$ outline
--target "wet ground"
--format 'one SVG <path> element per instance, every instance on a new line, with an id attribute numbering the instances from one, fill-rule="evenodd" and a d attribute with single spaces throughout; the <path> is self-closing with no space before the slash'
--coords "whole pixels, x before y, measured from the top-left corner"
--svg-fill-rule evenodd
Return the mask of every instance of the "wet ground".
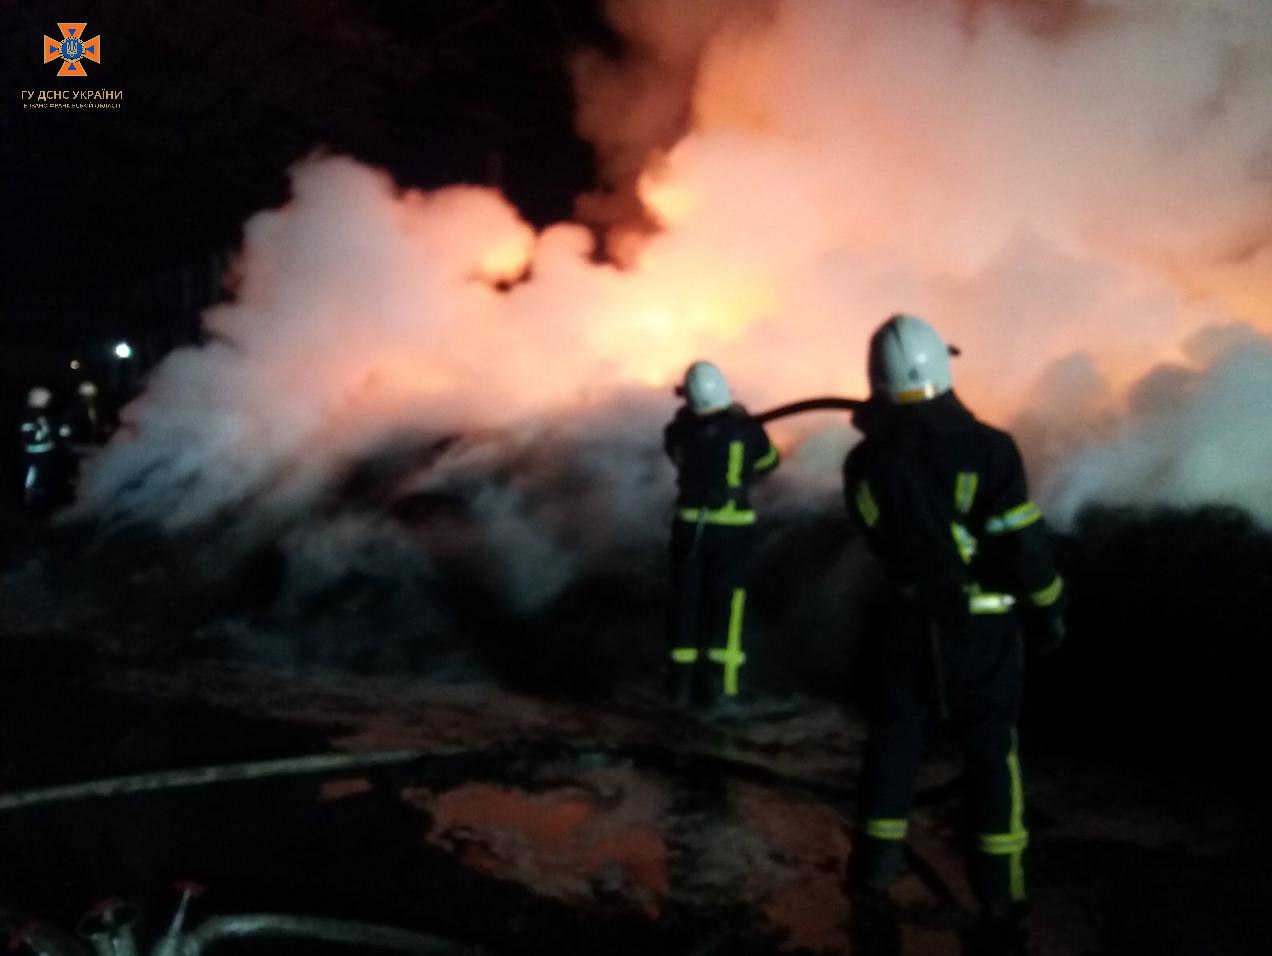
<path id="1" fill-rule="evenodd" d="M 848 855 L 862 732 L 853 715 L 827 703 L 796 699 L 724 723 L 693 722 L 665 715 L 631 688 L 610 701 L 581 703 L 513 693 L 487 682 L 247 663 L 189 635 L 157 635 L 117 607 L 70 599 L 62 578 L 33 565 L 9 571 L 0 590 L 0 796 L 102 777 L 324 753 L 365 754 L 408 747 L 416 756 L 392 764 L 56 802 L 0 810 L 0 908 L 72 926 L 94 901 L 116 895 L 142 904 L 152 932 L 173 909 L 173 880 L 194 878 L 208 887 L 195 916 L 260 911 L 308 913 L 393 924 L 456 940 L 461 953 L 847 953 L 841 873 Z M 1198 740 L 1177 740 L 1178 764 L 1148 768 L 1104 754 L 1088 759 L 1049 738 L 1047 747 L 1025 745 L 1036 949 L 1040 956 L 1222 956 L 1266 953 L 1272 934 L 1272 891 L 1267 820 L 1258 797 L 1231 780 L 1187 770 Z M 971 902 L 960 870 L 958 763 L 939 744 L 925 773 L 907 873 L 899 885 L 906 956 L 951 956 Z M 319 953 L 321 948 L 236 944 L 225 951 Z"/>

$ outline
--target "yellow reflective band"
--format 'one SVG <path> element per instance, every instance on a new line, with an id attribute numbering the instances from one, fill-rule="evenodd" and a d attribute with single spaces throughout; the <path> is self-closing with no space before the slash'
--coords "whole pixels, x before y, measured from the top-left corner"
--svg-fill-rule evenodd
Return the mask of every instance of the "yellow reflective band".
<path id="1" fill-rule="evenodd" d="M 955 498 L 956 508 L 959 514 L 968 515 L 972 509 L 978 485 L 979 475 L 975 472 L 959 472 L 956 477 Z"/>
<path id="2" fill-rule="evenodd" d="M 1021 852 L 1028 846 L 1030 834 L 1026 833 L 980 834 L 980 849 L 982 853 L 993 855 L 1008 855 Z"/>
<path id="3" fill-rule="evenodd" d="M 873 528 L 879 518 L 879 510 L 867 481 L 863 480 L 858 483 L 855 499 L 858 510 L 867 527 Z"/>
<path id="4" fill-rule="evenodd" d="M 753 510 L 738 508 L 731 502 L 719 509 L 682 508 L 677 511 L 677 516 L 680 520 L 693 523 L 701 522 L 709 524 L 732 526 L 743 526 L 755 524 L 757 516 Z"/>
<path id="5" fill-rule="evenodd" d="M 728 488 L 738 488 L 742 486 L 742 472 L 745 448 L 742 441 L 730 441 L 728 448 L 728 458 L 726 479 Z"/>
<path id="6" fill-rule="evenodd" d="M 1022 778 L 1018 755 L 1018 736 L 1014 727 L 1011 733 L 1012 744 L 1007 758 L 1011 787 L 1011 814 L 1009 820 L 1010 832 L 1023 835 L 1027 840 L 1028 835 L 1024 823 L 1024 799 Z M 1024 902 L 1026 895 L 1023 862 L 1023 845 L 1020 850 L 1010 855 L 1009 863 L 1010 877 L 1009 893 L 1013 902 Z"/>
<path id="7" fill-rule="evenodd" d="M 867 819 L 865 828 L 867 836 L 876 839 L 890 841 L 899 841 L 904 840 L 908 829 L 908 819 Z"/>
<path id="8" fill-rule="evenodd" d="M 899 404 L 912 404 L 928 400 L 936 396 L 937 392 L 936 386 L 929 382 L 918 388 L 907 390 L 897 393 L 893 397 L 895 402 Z"/>
<path id="9" fill-rule="evenodd" d="M 738 694 L 738 672 L 747 659 L 746 654 L 742 652 L 734 652 L 726 648 L 714 648 L 708 650 L 708 657 L 714 663 L 720 664 L 725 668 L 723 685 L 725 694 L 730 696 Z"/>
<path id="10" fill-rule="evenodd" d="M 1011 787 L 1011 804 L 1010 831 L 1014 833 L 1025 833 L 1024 818 L 1024 800 L 1022 778 L 1018 755 L 1018 732 L 1013 728 L 1011 732 L 1012 743 L 1007 758 Z"/>
<path id="11" fill-rule="evenodd" d="M 726 696 L 736 696 L 739 691 L 738 672 L 746 660 L 746 656 L 742 651 L 742 630 L 746 596 L 746 589 L 733 589 L 727 635 L 727 643 L 725 648 L 714 648 L 707 651 L 710 660 L 723 666 L 723 691 Z"/>
<path id="12" fill-rule="evenodd" d="M 760 458 L 755 461 L 753 468 L 757 471 L 763 471 L 771 468 L 779 461 L 779 452 L 775 445 L 770 444 L 768 452 Z"/>
<path id="13" fill-rule="evenodd" d="M 998 535 L 1020 530 L 1038 521 L 1042 518 L 1041 512 L 1033 502 L 1026 502 L 987 520 L 985 527 L 987 534 Z"/>
<path id="14" fill-rule="evenodd" d="M 681 664 L 694 664 L 698 659 L 699 653 L 697 649 L 692 647 L 676 647 L 671 650 L 671 660 L 676 663 Z"/>
<path id="15" fill-rule="evenodd" d="M 1022 903 L 1027 899 L 1023 863 L 1023 851 L 1009 856 L 1009 892 L 1011 900 L 1016 903 Z"/>
<path id="16" fill-rule="evenodd" d="M 973 614 L 998 614 L 1007 613 L 1015 605 L 1015 599 L 1012 595 L 993 592 L 978 592 L 969 595 L 969 611 Z"/>
<path id="17" fill-rule="evenodd" d="M 970 564 L 978 549 L 978 540 L 961 524 L 954 522 L 951 526 L 951 532 L 961 559 L 966 564 Z"/>
<path id="18" fill-rule="evenodd" d="M 1052 583 L 1044 588 L 1034 592 L 1030 596 L 1030 601 L 1036 607 L 1048 607 L 1055 604 L 1059 599 L 1063 591 L 1063 580 L 1058 573 Z"/>

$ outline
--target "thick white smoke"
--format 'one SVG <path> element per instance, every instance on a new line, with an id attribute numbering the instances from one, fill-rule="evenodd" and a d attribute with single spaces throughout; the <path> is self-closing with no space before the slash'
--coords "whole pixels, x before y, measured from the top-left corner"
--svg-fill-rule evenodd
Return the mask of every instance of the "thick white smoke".
<path id="1" fill-rule="evenodd" d="M 1246 326 L 1234 325 L 1202 330 L 1185 344 L 1185 362 L 1160 365 L 1139 381 L 1130 394 L 1128 410 L 1118 420 L 1106 415 L 1102 440 L 1086 443 L 1057 464 L 1049 479 L 1057 517 L 1069 521 L 1086 502 L 1140 507 L 1146 503 L 1183 507 L 1230 504 L 1245 508 L 1264 524 L 1272 527 L 1272 428 L 1267 427 L 1267 414 L 1272 393 L 1272 341 Z"/>
<path id="2" fill-rule="evenodd" d="M 963 349 L 958 389 L 989 419 L 1019 427 L 1064 516 L 1088 502 L 1234 502 L 1272 520 L 1259 480 L 1266 474 L 1262 415 L 1272 398 L 1262 333 L 1272 329 L 1272 7 L 1260 0 L 1094 0 L 1062 6 L 963 0 L 715 0 L 698 4 L 613 0 L 605 5 L 632 52 L 614 62 L 591 54 L 575 62 L 580 128 L 597 146 L 609 192 L 584 201 L 580 214 L 605 227 L 614 264 L 594 263 L 592 232 L 566 223 L 536 235 L 494 191 L 470 187 L 403 195 L 386 176 L 345 159 L 313 159 L 294 170 L 292 202 L 248 223 L 234 298 L 205 317 L 213 344 L 169 356 L 129 414 L 130 436 L 110 447 L 84 487 L 81 512 L 181 529 L 222 520 L 251 501 L 249 533 L 293 525 L 333 494 L 349 463 L 405 443 L 469 435 L 399 492 L 459 481 L 519 606 L 550 598 L 579 566 L 613 549 L 656 539 L 671 477 L 658 455 L 659 426 L 672 409 L 669 386 L 690 359 L 714 357 L 752 407 L 823 393 L 861 393 L 866 336 L 882 317 L 900 309 L 925 315 Z M 795 467 L 828 487 L 849 435 L 843 429 L 808 442 Z M 1199 330 L 1243 322 L 1252 330 L 1236 352 L 1198 353 Z M 562 463 L 535 452 L 544 433 L 555 455 L 585 463 L 570 482 Z M 779 432 L 790 451 L 813 426 L 805 421 Z"/>
<path id="3" fill-rule="evenodd" d="M 890 3 L 858 2 L 751 3 L 718 27 L 698 64 L 683 139 L 661 150 L 663 132 L 624 122 L 649 113 L 621 108 L 631 89 L 614 83 L 585 92 L 584 118 L 607 117 L 620 128 L 605 140 L 631 146 L 610 168 L 615 178 L 639 164 L 641 192 L 668 230 L 643 246 L 636 261 L 669 259 L 696 269 L 707 249 L 747 277 L 765 276 L 783 333 L 802 339 L 789 353 L 811 390 L 831 386 L 868 324 L 901 306 L 925 313 L 964 348 L 959 388 L 993 418 L 1019 425 L 1063 518 L 1091 500 L 1146 504 L 1227 501 L 1267 518 L 1261 458 L 1241 451 L 1266 445 L 1259 410 L 1272 394 L 1250 375 L 1242 402 L 1221 401 L 1226 373 L 1183 344 L 1202 328 L 1244 321 L 1272 331 L 1272 113 L 1272 7 L 1247 0 L 1205 4 L 1152 0 L 1056 3 Z M 1184 402 L 1191 435 L 1206 433 L 1206 451 L 1181 436 L 1166 408 L 1142 408 L 1159 363 L 1186 359 L 1200 383 Z M 611 0 L 610 7 L 646 47 L 656 46 L 666 13 L 656 4 Z M 668 69 L 668 83 L 651 82 L 645 53 L 639 88 L 663 116 L 685 70 Z M 1133 481 L 1145 464 L 1126 460 L 1132 446 L 1175 476 L 1171 482 Z M 747 352 L 767 364 L 784 352 L 768 342 Z M 762 319 L 748 328 L 750 343 L 773 332 Z M 1210 466 L 1224 459 L 1227 479 L 1211 481 Z M 1246 363 L 1256 366 L 1263 354 L 1245 340 Z"/>

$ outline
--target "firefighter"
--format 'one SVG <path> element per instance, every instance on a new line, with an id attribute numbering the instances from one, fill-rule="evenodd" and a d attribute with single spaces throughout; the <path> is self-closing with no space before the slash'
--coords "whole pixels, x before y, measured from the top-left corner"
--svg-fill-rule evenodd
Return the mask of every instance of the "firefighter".
<path id="1" fill-rule="evenodd" d="M 73 432 L 77 444 L 81 446 L 93 446 L 101 444 L 105 436 L 105 423 L 102 418 L 98 404 L 99 392 L 97 385 L 92 380 L 84 380 L 78 386 L 76 392 L 78 400 L 75 405 L 74 413 L 71 417 L 74 423 Z"/>
<path id="2" fill-rule="evenodd" d="M 860 953 L 896 954 L 899 937 L 886 891 L 899 870 L 925 733 L 934 718 L 946 721 L 962 747 L 974 833 L 968 875 L 980 907 L 979 923 L 964 940 L 968 956 L 1015 956 L 1026 952 L 1024 854 L 1028 841 L 1015 725 L 1020 704 L 1023 649 L 1048 654 L 1064 640 L 1063 583 L 1053 563 L 1041 513 L 1029 498 L 1021 457 L 1011 436 L 976 420 L 951 389 L 950 349 L 931 326 L 915 316 L 893 315 L 871 337 L 868 365 L 873 397 L 856 420 L 865 437 L 847 456 L 844 473 L 847 506 L 888 576 L 887 628 L 875 659 L 863 775 L 862 826 L 855 842 L 847 880 L 854 899 L 853 933 Z"/>
<path id="3" fill-rule="evenodd" d="M 674 704 L 683 707 L 707 707 L 722 699 L 738 699 L 741 671 L 746 659 L 743 642 L 747 597 L 747 578 L 757 517 L 748 497 L 754 479 L 778 466 L 779 454 L 760 424 L 733 401 L 727 381 L 717 366 L 701 360 L 689 366 L 679 393 L 686 400 L 664 432 L 664 448 L 678 470 L 678 495 L 671 533 L 672 609 L 669 691 Z"/>
<path id="4" fill-rule="evenodd" d="M 23 445 L 23 473 L 24 505 L 35 513 L 46 513 L 62 502 L 61 488 L 64 463 L 65 444 L 70 435 L 69 427 L 55 421 L 51 409 L 52 394 L 46 387 L 38 386 L 28 392 L 27 411 L 20 428 Z"/>

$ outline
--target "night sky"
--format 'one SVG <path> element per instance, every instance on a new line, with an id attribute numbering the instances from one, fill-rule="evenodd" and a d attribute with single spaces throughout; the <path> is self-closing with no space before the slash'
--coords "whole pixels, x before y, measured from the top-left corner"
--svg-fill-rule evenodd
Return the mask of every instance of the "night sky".
<path id="1" fill-rule="evenodd" d="M 217 283 L 248 215 L 285 200 L 287 166 L 319 149 L 345 153 L 389 170 L 403 186 L 433 187 L 458 182 L 498 184 L 531 222 L 541 224 L 569 217 L 574 195 L 595 183 L 591 150 L 572 129 L 572 96 L 565 58 L 576 45 L 614 45 L 593 0 L 428 0 L 232 0 L 224 3 L 99 0 L 68 10 L 63 3 L 0 2 L 0 161 L 5 221 L 0 259 L 0 338 L 7 381 L 58 369 L 72 351 L 92 352 L 117 337 L 151 338 L 154 354 L 193 336 L 199 310 L 218 294 Z M 102 63 L 87 63 L 87 81 L 56 77 L 58 63 L 43 64 L 37 53 L 42 35 L 59 36 L 57 22 L 73 16 L 102 38 Z M 63 89 L 122 90 L 119 110 L 23 110 L 21 92 Z"/>

